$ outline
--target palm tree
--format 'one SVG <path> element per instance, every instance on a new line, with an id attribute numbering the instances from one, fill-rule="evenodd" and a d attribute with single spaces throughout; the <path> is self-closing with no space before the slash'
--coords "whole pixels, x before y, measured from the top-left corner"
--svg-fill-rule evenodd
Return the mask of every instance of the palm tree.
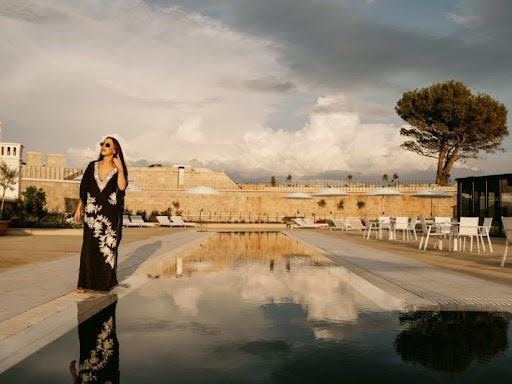
<path id="1" fill-rule="evenodd" d="M 14 190 L 14 186 L 15 186 L 18 180 L 18 175 L 19 173 L 17 169 L 11 169 L 3 160 L 0 164 L 0 187 L 2 187 L 2 196 L 0 210 L 0 220 L 3 216 L 3 212 L 4 208 L 5 197 L 7 190 Z"/>
<path id="2" fill-rule="evenodd" d="M 175 200 L 171 202 L 173 203 L 172 204 L 175 209 L 176 216 L 182 216 L 180 215 L 184 212 L 182 211 L 184 210 L 180 209 L 180 205 L 179 201 Z"/>
<path id="3" fill-rule="evenodd" d="M 322 215 L 323 209 L 327 204 L 325 200 L 324 199 L 320 199 L 317 203 L 320 208 L 321 212 L 321 216 Z"/>
<path id="4" fill-rule="evenodd" d="M 336 205 L 337 210 L 339 211 L 344 209 L 344 200 L 342 199 L 340 199 L 338 203 Z"/>
<path id="5" fill-rule="evenodd" d="M 286 178 L 286 180 L 289 187 L 290 185 L 292 180 L 292 176 L 290 173 Z"/>

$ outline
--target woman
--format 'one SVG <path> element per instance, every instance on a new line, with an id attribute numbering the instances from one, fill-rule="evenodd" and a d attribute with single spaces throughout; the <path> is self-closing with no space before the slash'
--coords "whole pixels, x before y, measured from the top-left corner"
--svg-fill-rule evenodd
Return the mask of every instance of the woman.
<path id="1" fill-rule="evenodd" d="M 108 291 L 118 284 L 116 275 L 118 248 L 122 234 L 122 216 L 124 208 L 124 197 L 128 174 L 120 144 L 114 137 L 106 137 L 100 144 L 101 150 L 98 160 L 89 164 L 83 175 L 80 187 L 80 201 L 74 215 L 75 222 L 80 222 L 82 209 L 84 207 L 84 227 L 77 292 L 82 293 L 86 291 Z"/>

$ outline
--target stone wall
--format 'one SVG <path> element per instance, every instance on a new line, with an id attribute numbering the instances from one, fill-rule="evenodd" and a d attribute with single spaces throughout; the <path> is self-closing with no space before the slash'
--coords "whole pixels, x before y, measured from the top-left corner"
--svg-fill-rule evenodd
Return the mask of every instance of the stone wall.
<path id="1" fill-rule="evenodd" d="M 47 204 L 46 208 L 50 211 L 55 212 L 72 212 L 78 202 L 80 181 L 56 180 L 52 180 L 30 179 L 26 178 L 21 180 L 21 191 L 23 192 L 30 186 L 34 186 L 37 188 L 41 188 L 45 191 L 46 195 Z"/>
<path id="2" fill-rule="evenodd" d="M 335 197 L 314 197 L 309 200 L 286 199 L 286 193 L 300 191 L 312 194 L 326 186 L 320 184 L 271 187 L 263 184 L 249 184 L 237 185 L 225 173 L 189 167 L 182 167 L 182 184 L 178 185 L 179 166 L 169 167 L 129 167 L 130 187 L 126 195 L 126 208 L 134 212 L 143 210 L 149 213 L 154 210 L 163 211 L 173 206 L 173 201 L 178 201 L 186 219 L 192 220 L 253 222 L 257 221 L 270 222 L 280 221 L 284 216 L 298 215 L 319 218 L 347 216 L 363 216 L 376 217 L 383 213 L 390 216 L 430 216 L 430 199 L 412 197 L 413 193 L 433 186 L 417 184 L 395 186 L 405 195 L 394 197 L 365 196 L 366 192 L 382 185 L 353 183 L 341 185 L 350 195 Z M 31 165 L 22 166 L 21 192 L 31 185 L 44 189 L 47 196 L 47 208 L 51 211 L 72 212 L 78 200 L 79 188 L 79 180 L 74 180 L 83 170 Z M 433 199 L 433 214 L 439 216 L 455 216 L 456 196 L 456 186 L 441 188 L 452 194 L 452 198 Z M 217 195 L 199 195 L 187 193 L 186 189 L 197 186 L 206 186 L 215 188 L 221 193 Z M 30 164 L 36 164 L 38 160 L 37 153 L 33 153 Z M 341 199 L 344 203 L 344 209 L 338 210 L 336 206 Z M 62 165 L 60 156 L 56 156 L 54 165 Z M 358 210 L 357 201 L 365 202 L 365 207 Z M 326 203 L 325 208 L 320 208 L 318 203 L 322 198 Z"/>
<path id="3" fill-rule="evenodd" d="M 418 198 L 410 195 L 414 192 L 404 192 L 404 196 L 390 197 L 379 197 L 367 196 L 362 192 L 355 192 L 343 197 L 325 197 L 302 200 L 287 199 L 282 191 L 277 192 L 264 190 L 224 191 L 216 195 L 193 195 L 180 191 L 155 190 L 151 191 L 128 191 L 126 198 L 126 208 L 134 211 L 142 209 L 149 213 L 153 210 L 161 211 L 171 207 L 173 201 L 178 201 L 183 211 L 183 216 L 187 219 L 198 221 L 201 211 L 201 219 L 209 221 L 280 221 L 284 216 L 303 215 L 310 217 L 321 218 L 348 216 L 360 216 L 367 215 L 371 217 L 379 216 L 382 212 L 390 216 L 414 216 L 419 215 L 430 216 L 430 199 Z M 453 198 L 433 199 L 433 214 L 437 216 L 455 216 L 456 192 L 452 187 L 451 191 Z M 338 211 L 336 207 L 341 198 L 344 202 L 344 209 Z M 319 199 L 324 199 L 327 205 L 323 209 L 318 206 Z M 365 207 L 359 210 L 357 205 L 357 201 L 365 201 Z"/>
<path id="4" fill-rule="evenodd" d="M 185 167 L 183 175 L 183 183 L 178 186 L 178 175 L 179 169 L 176 165 L 172 167 L 129 167 L 129 181 L 133 183 L 134 187 L 142 190 L 159 189 L 186 189 L 199 186 L 208 186 L 216 189 L 229 190 L 239 190 L 238 186 L 223 172 L 216 172 L 206 169 L 197 169 L 189 167 Z"/>

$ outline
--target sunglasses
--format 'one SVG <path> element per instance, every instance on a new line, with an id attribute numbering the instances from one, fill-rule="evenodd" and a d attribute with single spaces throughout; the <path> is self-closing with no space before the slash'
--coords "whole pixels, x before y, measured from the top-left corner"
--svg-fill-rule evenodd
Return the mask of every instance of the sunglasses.
<path id="1" fill-rule="evenodd" d="M 111 144 L 107 142 L 101 142 L 99 143 L 100 147 L 105 147 L 110 148 L 111 146 Z"/>

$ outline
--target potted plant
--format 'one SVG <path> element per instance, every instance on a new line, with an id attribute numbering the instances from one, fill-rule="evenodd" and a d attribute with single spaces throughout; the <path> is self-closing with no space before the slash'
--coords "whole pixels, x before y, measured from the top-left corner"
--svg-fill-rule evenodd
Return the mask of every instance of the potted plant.
<path id="1" fill-rule="evenodd" d="M 4 215 L 4 209 L 5 197 L 7 190 L 14 190 L 14 186 L 17 184 L 18 178 L 18 169 L 11 169 L 3 160 L 0 164 L 0 186 L 2 189 L 2 196 L 0 210 L 0 235 L 2 235 L 7 231 L 9 220 L 4 220 L 3 213 Z"/>

